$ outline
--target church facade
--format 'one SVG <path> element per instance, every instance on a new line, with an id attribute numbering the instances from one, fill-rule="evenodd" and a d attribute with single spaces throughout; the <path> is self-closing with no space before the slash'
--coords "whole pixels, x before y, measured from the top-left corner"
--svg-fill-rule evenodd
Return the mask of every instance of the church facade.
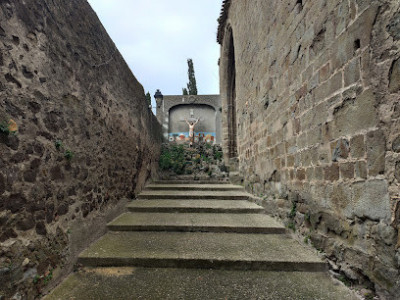
<path id="1" fill-rule="evenodd" d="M 189 141 L 189 127 L 188 122 L 193 123 L 197 122 L 194 128 L 194 138 L 195 142 L 200 141 L 204 141 L 215 144 L 221 144 L 221 103 L 219 95 L 163 95 L 158 89 L 154 96 L 156 100 L 156 115 L 159 122 L 162 126 L 163 134 L 165 140 L 171 142 L 176 142 L 181 143 Z"/>

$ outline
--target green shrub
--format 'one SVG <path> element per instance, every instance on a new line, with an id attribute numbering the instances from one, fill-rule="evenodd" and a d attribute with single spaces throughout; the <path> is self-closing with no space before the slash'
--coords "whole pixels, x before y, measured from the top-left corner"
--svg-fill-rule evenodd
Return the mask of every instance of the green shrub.
<path id="1" fill-rule="evenodd" d="M 161 153 L 159 161 L 159 165 L 161 170 L 170 170 L 177 174 L 177 175 L 181 175 L 185 173 L 185 167 L 186 165 L 184 153 L 184 146 L 182 145 L 174 145 L 170 147 L 172 148 L 164 147 L 163 146 Z"/>

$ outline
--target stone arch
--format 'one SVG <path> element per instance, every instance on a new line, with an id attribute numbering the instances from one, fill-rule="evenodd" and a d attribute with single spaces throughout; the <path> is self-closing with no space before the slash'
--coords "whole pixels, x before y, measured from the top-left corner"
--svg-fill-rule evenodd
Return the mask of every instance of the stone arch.
<path id="1" fill-rule="evenodd" d="M 225 157 L 229 165 L 233 167 L 235 161 L 237 161 L 238 154 L 237 143 L 237 129 L 236 106 L 236 75 L 235 50 L 234 37 L 232 27 L 228 25 L 225 32 L 221 57 L 221 70 L 220 68 L 221 76 L 221 97 L 224 108 L 224 113 L 223 124 L 225 128 L 224 147 Z"/>

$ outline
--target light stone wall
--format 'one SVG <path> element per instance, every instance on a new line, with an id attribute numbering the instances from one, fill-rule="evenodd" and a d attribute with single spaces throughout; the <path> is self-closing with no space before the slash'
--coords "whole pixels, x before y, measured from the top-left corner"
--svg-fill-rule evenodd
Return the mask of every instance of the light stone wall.
<path id="1" fill-rule="evenodd" d="M 323 249 L 335 268 L 352 279 L 372 282 L 378 291 L 391 297 L 399 292 L 400 243 L 397 239 L 400 222 L 399 190 L 400 180 L 400 3 L 396 1 L 335 0 L 299 1 L 226 0 L 221 18 L 218 39 L 221 44 L 221 97 L 223 109 L 223 136 L 225 152 L 228 139 L 237 138 L 240 178 L 248 190 L 261 198 L 270 212 L 282 216 L 287 224 L 295 225 L 298 232 L 310 237 L 315 247 Z M 235 55 L 237 137 L 230 137 L 228 133 L 229 76 L 228 53 L 232 30 Z M 295 214 L 287 215 L 293 207 Z"/>

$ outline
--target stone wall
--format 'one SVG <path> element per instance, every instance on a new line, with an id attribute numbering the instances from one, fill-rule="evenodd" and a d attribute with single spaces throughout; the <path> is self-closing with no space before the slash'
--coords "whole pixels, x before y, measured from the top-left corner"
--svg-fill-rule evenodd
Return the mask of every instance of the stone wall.
<path id="1" fill-rule="evenodd" d="M 400 238 L 397 242 L 400 220 L 399 188 L 400 182 L 400 5 L 399 1 L 325 0 L 255 1 L 225 0 L 217 38 L 221 45 L 221 98 L 223 109 L 224 150 L 227 163 L 237 161 L 242 181 L 246 188 L 262 199 L 268 210 L 284 218 L 288 226 L 310 238 L 315 247 L 323 249 L 335 270 L 343 273 L 352 280 L 372 283 L 371 287 L 389 298 L 399 292 Z"/>
<path id="2" fill-rule="evenodd" d="M 0 122 L 3 126 L 0 135 L 0 299 L 28 295 L 31 299 L 56 279 L 72 270 L 75 256 L 87 245 L 104 232 L 106 221 L 120 213 L 124 206 L 123 198 L 133 198 L 141 189 L 149 177 L 154 175 L 161 142 L 161 127 L 147 106 L 143 89 L 133 75 L 86 0 L 55 1 L 41 0 L 5 0 L 0 2 Z M 15 134 L 8 134 L 6 129 L 10 118 L 16 123 L 19 131 Z"/>

